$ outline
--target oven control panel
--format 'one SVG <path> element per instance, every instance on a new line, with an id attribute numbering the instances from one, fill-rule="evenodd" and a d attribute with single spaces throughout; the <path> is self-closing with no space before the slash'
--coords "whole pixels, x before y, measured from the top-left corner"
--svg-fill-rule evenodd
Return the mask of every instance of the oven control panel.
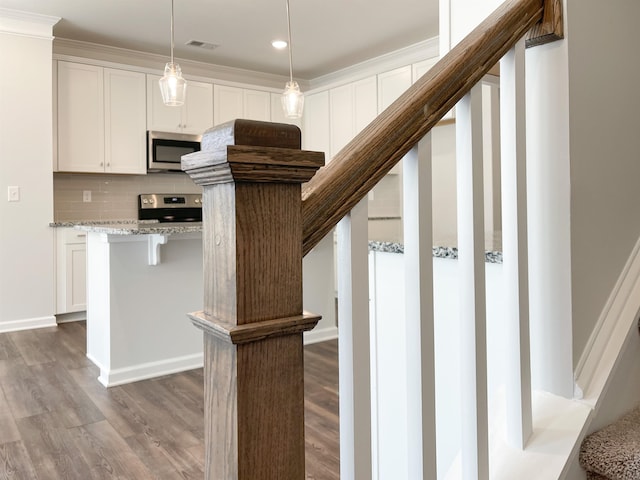
<path id="1" fill-rule="evenodd" d="M 139 197 L 139 208 L 142 209 L 188 208 L 202 208 L 202 196 L 199 194 L 141 194 Z"/>

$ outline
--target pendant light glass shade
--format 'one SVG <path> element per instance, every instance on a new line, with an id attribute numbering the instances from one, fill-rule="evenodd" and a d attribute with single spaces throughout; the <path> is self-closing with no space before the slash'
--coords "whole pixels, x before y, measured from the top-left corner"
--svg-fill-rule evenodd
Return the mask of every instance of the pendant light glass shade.
<path id="1" fill-rule="evenodd" d="M 181 68 L 178 63 L 174 63 L 174 2 L 171 0 L 171 60 L 165 65 L 164 76 L 159 80 L 159 84 L 164 104 L 168 106 L 180 106 L 184 104 L 186 93 L 186 81 L 182 76 Z"/>
<path id="2" fill-rule="evenodd" d="M 285 117 L 294 119 L 302 117 L 304 102 L 304 96 L 299 87 L 298 83 L 293 80 L 292 67 L 292 53 L 291 30 L 290 13 L 289 0 L 286 0 L 286 6 L 288 33 L 288 43 L 289 61 L 290 79 L 286 84 L 281 99 Z"/>
<path id="3" fill-rule="evenodd" d="M 298 83 L 294 81 L 287 82 L 281 98 L 282 105 L 284 112 L 286 118 L 300 118 L 302 115 L 304 103 L 304 96 L 300 90 Z"/>
<path id="4" fill-rule="evenodd" d="M 168 106 L 180 106 L 184 104 L 186 93 L 186 82 L 182 75 L 181 68 L 177 63 L 168 62 L 165 67 L 164 76 L 159 80 L 159 84 L 164 104 Z"/>

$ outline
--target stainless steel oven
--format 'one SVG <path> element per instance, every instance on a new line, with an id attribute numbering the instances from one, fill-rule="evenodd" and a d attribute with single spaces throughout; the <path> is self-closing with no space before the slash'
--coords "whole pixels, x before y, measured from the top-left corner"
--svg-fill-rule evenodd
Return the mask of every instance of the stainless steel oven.
<path id="1" fill-rule="evenodd" d="M 201 150 L 200 149 L 201 136 L 197 135 L 152 131 L 147 131 L 147 145 L 148 149 L 147 158 L 147 172 L 174 171 L 181 171 L 181 156 Z"/>
<path id="2" fill-rule="evenodd" d="M 160 222 L 202 222 L 202 194 L 182 194 L 168 193 L 166 194 L 140 194 L 138 197 L 138 220 L 152 220 Z"/>

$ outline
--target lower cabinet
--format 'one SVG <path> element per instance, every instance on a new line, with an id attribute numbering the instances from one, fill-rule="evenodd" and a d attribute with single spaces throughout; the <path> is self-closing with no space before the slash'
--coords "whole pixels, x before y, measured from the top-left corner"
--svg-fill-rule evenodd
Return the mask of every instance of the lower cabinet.
<path id="1" fill-rule="evenodd" d="M 72 228 L 57 228 L 56 237 L 56 314 L 63 314 L 77 312 L 86 310 L 86 233 Z"/>

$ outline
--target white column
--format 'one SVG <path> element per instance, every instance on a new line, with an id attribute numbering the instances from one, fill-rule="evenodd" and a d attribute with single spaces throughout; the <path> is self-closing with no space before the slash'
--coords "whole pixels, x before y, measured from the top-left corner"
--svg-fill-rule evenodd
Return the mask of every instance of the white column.
<path id="1" fill-rule="evenodd" d="M 408 478 L 431 480 L 437 478 L 436 459 L 434 331 L 432 229 L 432 191 L 431 132 L 403 158 L 404 232 L 404 244 L 407 359 L 407 372 L 408 458 Z"/>
<path id="2" fill-rule="evenodd" d="M 503 266 L 505 285 L 505 314 L 508 324 L 508 374 L 506 390 L 507 398 L 507 437 L 511 447 L 523 449 L 532 432 L 531 378 L 530 355 L 528 258 L 527 227 L 526 148 L 525 71 L 525 47 L 523 39 L 518 44 L 507 53 L 500 63 L 502 179 L 503 241 Z"/>
<path id="3" fill-rule="evenodd" d="M 481 85 L 476 85 L 456 106 L 456 139 L 459 265 L 462 360 L 462 467 L 464 480 L 487 480 L 489 476 L 487 398 L 486 317 L 484 233 L 482 117 Z"/>
<path id="4" fill-rule="evenodd" d="M 371 433 L 371 401 L 368 262 L 368 214 L 367 201 L 365 197 L 337 226 L 338 241 L 337 262 L 338 286 L 339 362 L 340 441 L 340 478 L 344 480 L 372 480 Z"/>

